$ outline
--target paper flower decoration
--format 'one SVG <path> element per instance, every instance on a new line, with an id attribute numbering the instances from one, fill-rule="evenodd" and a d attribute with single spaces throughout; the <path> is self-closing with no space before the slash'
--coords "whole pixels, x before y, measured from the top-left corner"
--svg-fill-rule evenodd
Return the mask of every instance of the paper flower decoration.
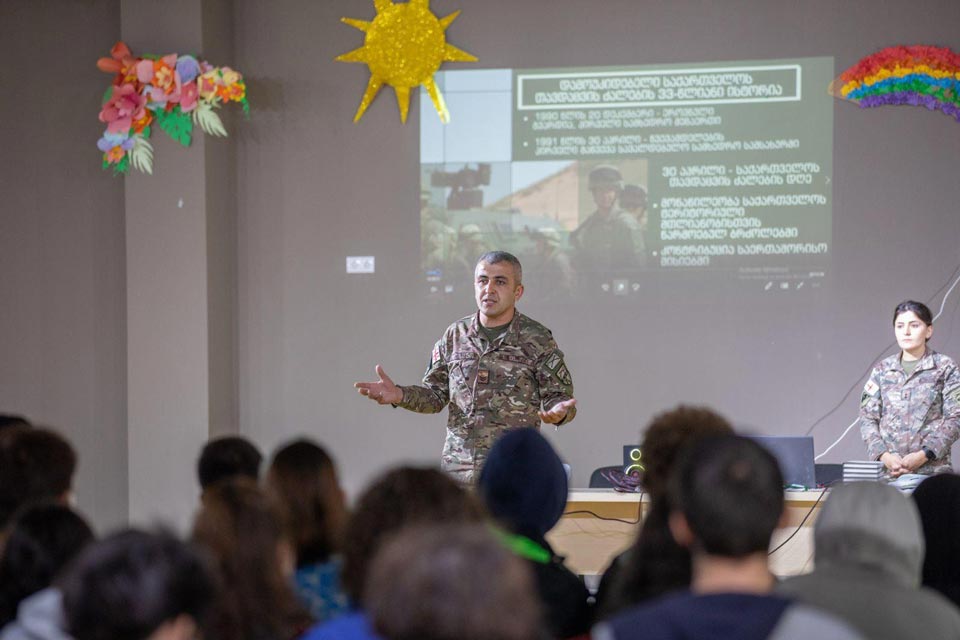
<path id="1" fill-rule="evenodd" d="M 923 106 L 931 110 L 939 110 L 960 120 L 960 55 L 946 48 L 919 45 L 890 47 L 862 59 L 855 65 L 841 74 L 830 86 L 830 93 L 837 97 L 855 102 L 862 108 L 890 105 L 904 105 Z"/>
<path id="2" fill-rule="evenodd" d="M 113 169 L 115 174 L 127 173 L 131 167 L 152 175 L 153 161 L 153 148 L 149 141 L 151 126 L 154 122 L 175 140 L 186 146 L 190 145 L 195 124 L 208 135 L 228 136 L 217 111 L 224 102 L 240 102 L 245 113 L 249 113 L 245 84 L 241 75 L 228 67 L 215 67 L 190 55 L 177 55 L 133 57 L 126 44 L 119 42 L 112 48 L 110 57 L 99 58 L 97 65 L 102 71 L 115 74 L 113 83 L 105 93 L 99 119 L 108 125 L 97 145 L 102 152 L 103 169 Z"/>
<path id="3" fill-rule="evenodd" d="M 366 33 L 364 46 L 336 57 L 337 61 L 367 63 L 371 76 L 353 122 L 360 120 L 384 82 L 394 87 L 402 122 L 406 123 L 411 88 L 424 85 L 442 122 L 449 122 L 449 112 L 439 89 L 432 77 L 444 61 L 477 61 L 476 57 L 446 42 L 445 31 L 458 15 L 459 10 L 439 20 L 429 9 L 429 0 L 412 0 L 397 5 L 391 0 L 373 0 L 377 14 L 372 22 L 348 18 L 340 20 Z"/>

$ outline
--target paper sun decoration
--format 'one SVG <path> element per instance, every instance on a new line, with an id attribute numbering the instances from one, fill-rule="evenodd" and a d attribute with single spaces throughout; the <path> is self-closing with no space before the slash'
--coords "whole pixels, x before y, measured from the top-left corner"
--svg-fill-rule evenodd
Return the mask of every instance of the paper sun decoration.
<path id="1" fill-rule="evenodd" d="M 212 136 L 227 136 L 227 132 L 216 110 L 225 102 L 240 102 L 245 113 L 249 113 L 245 82 L 241 74 L 227 67 L 217 67 L 189 55 L 176 55 L 133 57 L 126 44 L 119 42 L 112 48 L 110 57 L 99 58 L 96 66 L 103 71 L 115 74 L 112 86 L 105 93 L 99 119 L 108 125 L 97 146 L 103 153 L 103 169 L 112 168 L 115 174 L 127 173 L 131 167 L 152 175 L 153 163 L 153 148 L 149 141 L 151 125 L 155 123 L 173 139 L 185 146 L 190 145 L 194 124 Z"/>
<path id="2" fill-rule="evenodd" d="M 902 105 L 923 106 L 931 110 L 939 110 L 960 120 L 960 55 L 947 48 L 917 45 L 889 47 L 862 59 L 832 82 L 829 91 L 834 96 L 855 102 L 862 108 L 890 105 Z"/>
<path id="3" fill-rule="evenodd" d="M 337 61 L 367 63 L 371 76 L 353 122 L 360 119 L 384 83 L 393 85 L 402 121 L 406 122 L 409 106 L 410 89 L 421 85 L 425 87 L 442 122 L 449 123 L 449 113 L 442 95 L 432 76 L 444 61 L 477 61 L 476 57 L 446 42 L 445 31 L 459 14 L 459 10 L 439 20 L 429 9 L 429 0 L 412 0 L 398 5 L 390 0 L 374 0 L 377 16 L 370 22 L 349 18 L 340 20 L 366 33 L 364 46 L 336 57 Z"/>

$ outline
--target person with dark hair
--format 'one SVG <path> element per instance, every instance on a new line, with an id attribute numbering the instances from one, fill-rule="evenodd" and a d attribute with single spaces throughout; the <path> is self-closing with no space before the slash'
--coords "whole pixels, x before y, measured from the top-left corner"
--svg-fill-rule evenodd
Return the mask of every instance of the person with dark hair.
<path id="1" fill-rule="evenodd" d="M 24 416 L 12 414 L 0 414 L 0 431 L 13 427 L 30 427 L 31 425 L 29 421 Z"/>
<path id="2" fill-rule="evenodd" d="M 0 442 L 0 529 L 4 528 L 14 513 L 23 505 L 46 500 L 51 500 L 66 504 L 70 496 L 77 459 L 76 451 L 67 440 L 51 429 L 41 428 L 13 427 L 5 430 Z"/>
<path id="3" fill-rule="evenodd" d="M 384 545 L 372 562 L 364 598 L 375 630 L 386 640 L 536 640 L 541 637 L 539 607 L 530 570 L 522 561 L 499 544 L 486 527 L 478 525 L 435 525 L 431 527 L 407 527 Z"/>
<path id="4" fill-rule="evenodd" d="M 592 633 L 594 640 L 657 638 L 661 640 L 699 638 L 750 640 L 770 638 L 826 637 L 836 640 L 859 637 L 835 619 L 771 594 L 775 580 L 768 567 L 767 551 L 773 533 L 784 514 L 783 478 L 775 458 L 758 443 L 739 436 L 719 436 L 702 439 L 686 450 L 671 477 L 668 490 L 670 503 L 669 527 L 677 542 L 691 551 L 693 571 L 690 591 L 674 593 L 622 612 L 596 627 Z"/>
<path id="5" fill-rule="evenodd" d="M 603 575 L 597 595 L 598 615 L 605 618 L 620 610 L 672 591 L 689 588 L 692 575 L 691 557 L 688 549 L 677 544 L 669 530 L 668 519 L 670 509 L 667 487 L 671 472 L 684 451 L 693 444 L 704 438 L 734 434 L 733 428 L 725 418 L 709 408 L 681 405 L 676 408 L 659 414 L 653 418 L 645 432 L 640 447 L 642 458 L 641 486 L 650 498 L 650 506 L 633 545 L 614 560 Z"/>
<path id="6" fill-rule="evenodd" d="M 168 534 L 128 530 L 110 536 L 86 549 L 66 573 L 61 582 L 68 632 L 76 640 L 193 640 L 213 598 L 214 582 L 200 555 L 191 547 Z"/>
<path id="7" fill-rule="evenodd" d="M 299 439 L 283 446 L 273 456 L 266 479 L 267 488 L 276 499 L 284 515 L 288 531 L 295 548 L 296 558 L 296 589 L 316 621 L 321 622 L 347 610 L 348 601 L 339 583 L 341 563 L 339 554 L 347 513 L 344 497 L 333 460 L 323 448 L 308 439 Z"/>
<path id="8" fill-rule="evenodd" d="M 24 508 L 14 517 L 0 560 L 0 628 L 8 627 L 0 635 L 0 640 L 29 636 L 26 630 L 49 624 L 48 620 L 60 613 L 60 594 L 48 588 L 58 574 L 94 537 L 93 531 L 81 516 L 68 507 L 53 503 L 37 503 Z"/>
<path id="9" fill-rule="evenodd" d="M 354 383 L 359 393 L 382 405 L 389 404 L 422 413 L 436 413 L 448 406 L 447 434 L 442 456 L 441 467 L 464 484 L 474 482 L 493 442 L 505 431 L 520 427 L 539 428 L 541 421 L 558 426 L 573 421 L 576 411 L 572 379 L 551 332 L 547 328 L 517 311 L 515 305 L 524 292 L 520 261 L 514 256 L 502 250 L 482 255 L 475 267 L 475 297 L 479 312 L 451 324 L 434 347 L 422 385 L 397 386 L 378 364 L 376 370 L 379 381 Z"/>
<path id="10" fill-rule="evenodd" d="M 882 461 L 890 477 L 912 474 L 928 475 L 936 472 L 951 471 L 951 448 L 960 436 L 960 373 L 954 360 L 929 348 L 927 344 L 933 333 L 933 319 L 929 308 L 923 303 L 907 300 L 896 306 L 893 323 L 900 353 L 885 358 L 874 367 L 864 388 L 861 398 L 859 418 L 860 429 L 870 459 Z"/>
<path id="11" fill-rule="evenodd" d="M 364 598 L 368 584 L 370 563 L 386 540 L 408 525 L 482 523 L 484 518 L 483 510 L 477 501 L 452 479 L 438 470 L 402 467 L 388 472 L 373 482 L 359 498 L 347 525 L 344 538 L 342 583 L 351 601 L 352 611 L 314 627 L 305 634 L 302 640 L 374 640 L 378 638 L 371 627 Z"/>
<path id="12" fill-rule="evenodd" d="M 918 509 L 925 539 L 925 551 L 922 570 L 922 584 L 941 593 L 960 608 L 960 476 L 950 473 L 945 473 L 926 478 L 913 492 L 912 497 Z"/>
<path id="13" fill-rule="evenodd" d="M 203 491 L 221 480 L 237 477 L 244 477 L 255 481 L 259 480 L 260 467 L 263 457 L 257 447 L 248 440 L 240 436 L 225 436 L 211 440 L 202 448 L 197 464 L 197 471 L 199 483 Z"/>
<path id="14" fill-rule="evenodd" d="M 554 638 L 570 638 L 588 632 L 593 621 L 593 614 L 588 591 L 581 580 L 563 564 L 563 559 L 554 552 L 545 537 L 560 519 L 566 506 L 568 490 L 567 476 L 561 461 L 547 440 L 537 430 L 526 428 L 507 432 L 494 444 L 478 482 L 478 492 L 491 515 L 502 528 L 501 538 L 505 545 L 526 561 L 534 575 L 543 610 L 543 626 Z"/>
<path id="15" fill-rule="evenodd" d="M 214 603 L 205 636 L 209 640 L 294 640 L 311 624 L 311 618 L 295 594 L 290 580 L 294 567 L 293 553 L 282 526 L 282 518 L 277 507 L 252 480 L 243 477 L 222 480 L 206 489 L 202 505 L 195 518 L 192 537 L 193 541 L 212 555 L 222 586 Z"/>
<path id="16" fill-rule="evenodd" d="M 917 509 L 911 500 L 889 485 L 875 482 L 846 483 L 832 490 L 814 525 L 814 569 L 812 573 L 788 578 L 778 585 L 777 592 L 830 612 L 846 621 L 872 640 L 901 640 L 905 638 L 960 638 L 960 611 L 946 598 L 934 590 L 919 586 L 924 553 L 923 533 Z"/>

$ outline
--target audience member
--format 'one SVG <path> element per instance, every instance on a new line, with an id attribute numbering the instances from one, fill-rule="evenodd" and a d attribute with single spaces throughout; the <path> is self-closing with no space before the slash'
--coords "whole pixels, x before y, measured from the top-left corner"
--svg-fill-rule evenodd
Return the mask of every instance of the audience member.
<path id="1" fill-rule="evenodd" d="M 248 440 L 239 436 L 226 436 L 211 440 L 202 448 L 197 464 L 197 473 L 200 486 L 204 490 L 222 480 L 239 476 L 258 481 L 262 459 L 262 453 Z"/>
<path id="2" fill-rule="evenodd" d="M 0 629 L 18 617 L 18 608 L 25 599 L 49 587 L 54 578 L 60 571 L 94 536 L 92 530 L 83 518 L 68 507 L 51 503 L 42 503 L 27 506 L 14 517 L 0 562 Z M 26 606 L 20 609 L 20 626 L 30 626 L 30 619 L 46 615 L 47 611 L 37 611 L 35 607 Z M 41 598 L 41 602 L 49 602 L 49 598 Z"/>
<path id="3" fill-rule="evenodd" d="M 194 521 L 193 540 L 211 553 L 221 584 L 205 635 L 208 640 L 292 640 L 310 625 L 310 618 L 294 592 L 291 581 L 294 565 L 292 548 L 285 538 L 279 511 L 255 482 L 246 478 L 225 479 L 205 489 L 203 503 Z"/>
<path id="4" fill-rule="evenodd" d="M 345 592 L 341 589 L 339 576 L 342 563 L 339 554 L 347 513 L 343 492 L 340 487 L 334 462 L 323 448 L 308 440 L 300 439 L 281 447 L 274 455 L 267 474 L 267 487 L 275 497 L 284 514 L 287 528 L 295 548 L 296 558 L 296 571 L 295 576 L 297 592 L 316 621 L 321 622 L 347 610 L 348 602 Z"/>
<path id="5" fill-rule="evenodd" d="M 351 611 L 312 629 L 304 636 L 304 640 L 375 640 L 379 637 L 372 630 L 363 597 L 367 585 L 369 565 L 380 548 L 390 536 L 397 534 L 404 526 L 439 524 L 478 523 L 483 521 L 483 510 L 474 498 L 468 494 L 453 480 L 438 470 L 403 467 L 388 472 L 379 478 L 363 492 L 347 525 L 344 538 L 342 583 L 351 601 Z M 466 580 L 473 577 L 461 576 Z"/>
<path id="6" fill-rule="evenodd" d="M 698 638 L 749 640 L 767 638 L 829 637 L 833 640 L 859 637 L 840 623 L 811 609 L 770 594 L 775 582 L 768 568 L 767 553 L 771 536 L 783 516 L 783 479 L 775 459 L 756 442 L 738 436 L 722 436 L 700 440 L 684 453 L 672 475 L 669 487 L 669 527 L 677 542 L 691 551 L 693 572 L 690 590 L 662 597 L 622 612 L 596 627 L 592 635 L 595 640 Z"/>
<path id="7" fill-rule="evenodd" d="M 566 505 L 568 490 L 567 476 L 561 461 L 549 443 L 535 428 L 523 428 L 509 431 L 493 444 L 479 478 L 478 491 L 492 517 L 503 527 L 502 538 L 508 548 L 527 561 L 534 575 L 543 610 L 545 627 L 554 638 L 569 638 L 588 632 L 594 619 L 588 591 L 579 577 L 564 565 L 563 558 L 555 554 L 545 537 L 561 518 Z"/>
<path id="8" fill-rule="evenodd" d="M 938 591 L 960 608 L 960 476 L 950 473 L 941 473 L 924 480 L 912 494 L 920 515 L 925 541 L 926 552 L 924 558 L 922 573 L 922 584 Z"/>
<path id="9" fill-rule="evenodd" d="M 10 414 L 0 414 L 0 432 L 8 428 L 17 427 L 31 427 L 30 422 L 24 417 L 20 415 Z"/>
<path id="10" fill-rule="evenodd" d="M 525 563 L 506 549 L 482 525 L 436 525 L 432 527 L 409 527 L 383 545 L 371 565 L 364 597 L 375 630 L 386 640 L 536 640 L 539 636 L 540 611 L 531 573 Z"/>
<path id="11" fill-rule="evenodd" d="M 863 482 L 842 485 L 832 491 L 816 522 L 814 532 L 815 568 L 811 574 L 788 578 L 778 587 L 778 591 L 831 612 L 846 620 L 872 640 L 915 638 L 960 638 L 960 611 L 942 595 L 930 589 L 919 588 L 924 549 L 920 519 L 916 508 L 911 500 L 892 487 L 878 483 Z M 937 505 L 947 510 L 951 505 Z"/>
<path id="12" fill-rule="evenodd" d="M 725 418 L 708 408 L 681 405 L 674 409 L 655 416 L 647 428 L 640 447 L 643 467 L 641 474 L 642 487 L 650 499 L 650 506 L 633 545 L 613 561 L 605 572 L 597 594 L 598 617 L 605 618 L 625 608 L 676 590 L 689 588 L 692 570 L 689 550 L 677 544 L 670 532 L 668 524 L 669 506 L 667 496 L 667 486 L 671 471 L 685 449 L 703 438 L 733 434 L 733 428 Z"/>
<path id="13" fill-rule="evenodd" d="M 199 554 L 189 546 L 168 535 L 129 530 L 111 536 L 87 548 L 67 572 L 62 581 L 63 601 L 69 633 L 77 640 L 193 640 L 213 598 L 214 583 Z"/>
<path id="14" fill-rule="evenodd" d="M 75 451 L 69 442 L 53 430 L 42 428 L 13 427 L 3 431 L 4 435 L 0 442 L 0 529 L 5 528 L 13 514 L 22 506 L 38 501 L 51 500 L 66 504 L 69 500 L 77 458 Z"/>

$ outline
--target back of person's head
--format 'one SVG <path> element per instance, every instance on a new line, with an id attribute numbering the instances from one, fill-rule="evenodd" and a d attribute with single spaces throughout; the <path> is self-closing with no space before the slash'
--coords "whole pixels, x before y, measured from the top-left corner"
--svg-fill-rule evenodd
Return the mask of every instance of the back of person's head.
<path id="1" fill-rule="evenodd" d="M 641 447 L 643 470 L 641 476 L 643 488 L 653 501 L 665 497 L 671 472 L 685 448 L 703 438 L 714 436 L 732 435 L 734 431 L 730 423 L 722 416 L 707 407 L 681 405 L 673 409 L 656 415 L 648 425 L 642 439 Z"/>
<path id="2" fill-rule="evenodd" d="M 385 543 L 372 562 L 364 598 L 374 629 L 386 640 L 535 640 L 539 632 L 539 602 L 530 569 L 521 559 L 508 551 L 481 525 L 442 525 L 430 527 L 408 527 Z"/>
<path id="3" fill-rule="evenodd" d="M 248 440 L 239 436 L 225 436 L 210 441 L 202 448 L 197 464 L 198 479 L 202 490 L 222 480 L 238 476 L 258 480 L 262 458 L 260 451 Z"/>
<path id="4" fill-rule="evenodd" d="M 78 514 L 68 507 L 54 503 L 37 503 L 26 507 L 16 514 L 11 523 L 0 561 L 0 628 L 16 617 L 17 607 L 23 599 L 49 586 L 61 570 L 87 544 L 93 540 L 94 534 L 87 522 Z"/>
<path id="5" fill-rule="evenodd" d="M 333 460 L 323 448 L 306 438 L 289 443 L 277 450 L 272 459 L 267 474 L 267 486 L 276 499 L 285 517 L 287 529 L 296 548 L 298 566 L 326 561 L 332 553 L 339 551 L 347 513 L 343 494 Z"/>
<path id="6" fill-rule="evenodd" d="M 742 436 L 718 436 L 700 440 L 684 452 L 670 481 L 670 504 L 674 514 L 682 514 L 693 540 L 690 545 L 691 553 L 733 558 L 740 558 L 757 553 L 766 553 L 771 537 L 779 522 L 784 508 L 782 474 L 775 458 L 759 444 Z"/>
<path id="7" fill-rule="evenodd" d="M 884 573 L 884 577 L 906 585 L 917 586 L 919 582 L 924 552 L 923 537 L 918 511 L 913 502 L 893 487 L 875 482 L 845 483 L 832 490 L 815 523 L 814 534 L 816 567 L 847 567 L 870 568 Z"/>
<path id="8" fill-rule="evenodd" d="M 535 428 L 522 428 L 509 431 L 501 436 L 492 446 L 478 480 L 478 492 L 491 515 L 510 531 L 540 540 L 561 518 L 566 504 L 568 488 L 566 472 L 560 459 L 550 444 Z"/>
<path id="9" fill-rule="evenodd" d="M 373 482 L 358 499 L 344 535 L 342 582 L 345 591 L 354 603 L 361 604 L 366 582 L 369 563 L 386 538 L 408 525 L 425 524 L 480 522 L 484 516 L 482 509 L 476 500 L 448 476 L 436 469 L 401 467 L 388 472 Z"/>
<path id="10" fill-rule="evenodd" d="M 306 615 L 292 590 L 289 578 L 292 563 L 278 508 L 255 482 L 246 478 L 225 479 L 207 488 L 194 522 L 193 541 L 210 552 L 222 584 L 211 622 L 211 636 L 217 640 L 265 637 L 283 638 L 292 637 L 298 628 L 307 623 Z"/>
<path id="11" fill-rule="evenodd" d="M 170 636 L 187 640 L 193 637 L 194 628 L 201 622 L 214 594 L 214 583 L 200 555 L 191 547 L 168 534 L 128 530 L 110 536 L 87 547 L 68 570 L 59 584 L 63 592 L 63 605 L 70 635 L 77 640 L 144 640 L 163 626 L 173 631 Z"/>
<path id="12" fill-rule="evenodd" d="M 912 496 L 920 515 L 925 541 L 926 552 L 924 558 L 922 572 L 922 583 L 942 593 L 960 607 L 960 476 L 952 473 L 941 473 L 927 478 L 917 487 Z"/>
<path id="13" fill-rule="evenodd" d="M 4 527 L 17 509 L 24 505 L 45 500 L 66 501 L 71 489 L 77 462 L 76 452 L 70 443 L 55 431 L 45 428 L 13 427 L 5 431 L 0 446 L 0 528 Z"/>
<path id="14" fill-rule="evenodd" d="M 22 415 L 10 414 L 0 414 L 0 432 L 8 428 L 17 427 L 30 427 L 31 425 L 29 421 Z"/>

